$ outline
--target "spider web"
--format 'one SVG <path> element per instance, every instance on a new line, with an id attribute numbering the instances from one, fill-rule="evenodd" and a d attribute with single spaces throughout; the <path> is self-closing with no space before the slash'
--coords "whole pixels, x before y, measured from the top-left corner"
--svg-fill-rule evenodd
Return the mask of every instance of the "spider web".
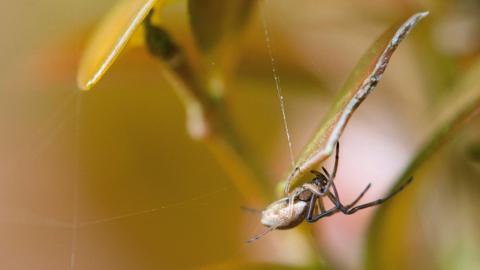
<path id="1" fill-rule="evenodd" d="M 272 44 L 271 37 L 268 24 L 268 15 L 266 9 L 268 6 L 268 0 L 265 0 L 263 4 L 260 2 L 261 13 L 262 19 L 262 24 L 264 31 L 265 41 L 267 49 L 271 64 L 272 72 L 275 84 L 276 91 L 279 102 L 282 118 L 285 133 L 288 145 L 289 156 L 292 170 L 295 166 L 295 163 L 293 151 L 291 135 L 289 129 L 287 118 L 285 99 L 282 91 L 279 73 L 278 74 L 276 61 L 274 55 L 274 50 Z"/>
<path id="2" fill-rule="evenodd" d="M 130 212 L 88 220 L 82 220 L 80 210 L 82 203 L 79 185 L 83 179 L 81 159 L 81 133 L 84 132 L 82 124 L 84 101 L 83 93 L 73 90 L 68 93 L 56 107 L 51 115 L 47 117 L 31 135 L 32 140 L 22 146 L 17 155 L 6 166 L 9 170 L 5 177 L 14 179 L 17 172 L 22 169 L 26 158 L 30 161 L 38 159 L 55 143 L 60 133 L 73 123 L 74 129 L 72 151 L 75 161 L 72 172 L 71 203 L 72 213 L 69 221 L 43 216 L 34 215 L 27 211 L 23 212 L 20 208 L 15 210 L 18 218 L 11 219 L 7 216 L 2 222 L 23 222 L 27 224 L 50 228 L 67 229 L 71 231 L 69 245 L 70 252 L 68 269 L 76 269 L 78 260 L 78 244 L 83 240 L 79 236 L 79 231 L 85 228 L 141 216 L 159 214 L 162 210 L 193 205 L 198 202 L 217 195 L 230 189 L 232 186 L 226 186 L 207 192 L 203 192 L 186 199 L 181 199 L 175 202 Z M 268 17 L 265 10 L 268 2 L 263 2 L 262 7 L 262 16 L 265 35 L 265 40 L 271 62 L 273 76 L 282 114 L 283 122 L 289 148 L 290 160 L 293 166 L 293 153 L 290 133 L 288 127 L 285 101 L 282 91 L 281 84 L 268 27 Z M 74 113 L 67 113 L 73 109 Z"/>

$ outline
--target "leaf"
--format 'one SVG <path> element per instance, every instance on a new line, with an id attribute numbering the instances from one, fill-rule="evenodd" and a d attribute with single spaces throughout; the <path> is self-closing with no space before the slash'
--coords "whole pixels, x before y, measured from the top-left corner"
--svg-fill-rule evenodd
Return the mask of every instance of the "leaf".
<path id="1" fill-rule="evenodd" d="M 415 207 L 414 194 L 423 191 L 418 188 L 430 181 L 432 188 L 422 190 L 438 190 L 440 186 L 439 176 L 430 176 L 435 173 L 428 162 L 439 150 L 443 149 L 446 143 L 459 133 L 470 120 L 480 114 L 480 59 L 463 78 L 447 101 L 444 107 L 435 120 L 431 134 L 415 157 L 396 181 L 396 187 L 408 177 L 413 175 L 415 179 L 413 183 L 415 187 L 401 196 L 379 208 L 375 215 L 369 228 L 366 257 L 366 264 L 368 269 L 385 269 L 386 258 L 391 255 L 400 256 L 399 252 L 406 247 L 410 233 L 406 224 L 410 221 L 407 216 Z M 442 209 L 437 210 L 447 219 L 456 220 L 447 212 L 448 200 L 458 201 L 461 199 L 448 197 L 442 200 Z M 449 182 L 459 183 L 458 177 L 447 176 Z M 440 167 L 446 167 L 446 162 L 442 162 Z M 453 192 L 447 192 L 447 196 L 452 196 Z M 422 199 L 422 203 L 426 203 L 426 199 Z"/>
<path id="2" fill-rule="evenodd" d="M 256 1 L 252 0 L 188 0 L 188 7 L 191 27 L 197 46 L 202 54 L 201 61 L 201 68 L 203 77 L 208 95 L 214 99 L 221 99 L 229 86 L 233 72 L 238 62 L 238 48 L 241 43 L 241 30 L 243 30 Z"/>
<path id="3" fill-rule="evenodd" d="M 253 6 L 256 1 L 250 0 L 231 0 L 227 1 L 221 0 L 188 0 L 188 7 L 190 15 L 190 23 L 195 37 L 200 49 L 204 52 L 208 52 L 214 49 L 226 35 L 232 34 L 241 29 L 252 10 Z"/>
<path id="4" fill-rule="evenodd" d="M 415 14 L 401 23 L 394 25 L 383 34 L 367 51 L 360 60 L 347 80 L 340 93 L 335 104 L 323 120 L 322 124 L 310 142 L 303 151 L 296 163 L 296 167 L 290 174 L 287 180 L 293 186 L 298 185 L 308 180 L 305 176 L 309 174 L 311 170 L 315 168 L 331 155 L 335 146 L 338 141 L 350 118 L 361 103 L 375 88 L 386 68 L 392 55 L 400 43 L 417 23 L 426 16 L 429 12 L 424 12 Z M 284 192 L 288 192 L 289 185 L 287 184 Z"/>
<path id="5" fill-rule="evenodd" d="M 318 265 L 309 267 L 307 266 L 290 266 L 277 264 L 265 263 L 224 263 L 200 268 L 199 270 L 315 270 L 326 269 Z"/>
<path id="6" fill-rule="evenodd" d="M 77 83 L 78 87 L 84 90 L 89 90 L 99 81 L 117 58 L 149 12 L 155 5 L 159 6 L 163 4 L 164 0 L 123 0 L 105 17 L 88 43 L 87 47 L 81 60 L 77 76 Z"/>

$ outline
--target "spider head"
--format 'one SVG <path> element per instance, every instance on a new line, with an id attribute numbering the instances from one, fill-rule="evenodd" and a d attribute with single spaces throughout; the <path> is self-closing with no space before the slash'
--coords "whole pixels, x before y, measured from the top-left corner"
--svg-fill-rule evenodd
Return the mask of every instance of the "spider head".
<path id="1" fill-rule="evenodd" d="M 321 188 L 319 189 L 322 190 L 327 186 L 328 182 L 328 177 L 324 174 L 319 172 L 315 172 L 315 177 L 311 182 Z"/>

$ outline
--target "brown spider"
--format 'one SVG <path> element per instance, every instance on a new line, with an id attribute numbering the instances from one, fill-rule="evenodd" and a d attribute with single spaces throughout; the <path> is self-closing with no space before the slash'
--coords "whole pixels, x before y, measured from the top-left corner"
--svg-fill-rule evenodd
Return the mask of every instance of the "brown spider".
<path id="1" fill-rule="evenodd" d="M 408 180 L 386 197 L 363 204 L 356 205 L 372 185 L 369 183 L 353 202 L 347 205 L 343 205 L 340 200 L 334 181 L 337 171 L 339 156 L 339 144 L 337 142 L 334 166 L 331 176 L 323 166 L 322 168 L 323 172 L 311 171 L 315 176 L 311 181 L 293 190 L 289 195 L 274 202 L 261 212 L 262 216 L 261 223 L 268 227 L 265 231 L 247 241 L 249 243 L 253 242 L 269 232 L 276 229 L 283 230 L 295 227 L 305 220 L 310 223 L 314 223 L 322 218 L 330 216 L 339 212 L 347 215 L 351 215 L 359 210 L 378 205 L 383 203 L 398 193 L 414 179 L 411 176 Z M 334 204 L 331 208 L 327 210 L 324 205 L 323 198 L 327 198 Z"/>

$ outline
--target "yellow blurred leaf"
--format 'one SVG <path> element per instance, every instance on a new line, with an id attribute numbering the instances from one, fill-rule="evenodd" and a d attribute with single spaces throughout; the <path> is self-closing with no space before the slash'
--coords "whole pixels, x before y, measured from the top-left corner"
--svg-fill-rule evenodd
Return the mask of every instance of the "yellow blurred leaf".
<path id="1" fill-rule="evenodd" d="M 84 90 L 89 90 L 100 80 L 119 55 L 140 25 L 146 16 L 155 5 L 160 6 L 165 1 L 149 0 L 123 0 L 105 17 L 89 41 L 81 61 L 77 75 L 77 83 L 78 87 Z"/>
<path id="2" fill-rule="evenodd" d="M 376 86 L 385 70 L 392 55 L 400 43 L 416 24 L 423 18 L 428 15 L 428 12 L 421 12 L 413 15 L 404 21 L 393 26 L 383 33 L 383 35 L 370 47 L 360 60 L 347 80 L 339 95 L 336 99 L 337 101 L 323 120 L 321 125 L 314 136 L 303 151 L 296 163 L 296 167 L 289 176 L 292 186 L 298 185 L 308 180 L 305 176 L 309 174 L 310 170 L 314 169 L 332 154 L 334 148 L 349 120 L 357 108 Z"/>

